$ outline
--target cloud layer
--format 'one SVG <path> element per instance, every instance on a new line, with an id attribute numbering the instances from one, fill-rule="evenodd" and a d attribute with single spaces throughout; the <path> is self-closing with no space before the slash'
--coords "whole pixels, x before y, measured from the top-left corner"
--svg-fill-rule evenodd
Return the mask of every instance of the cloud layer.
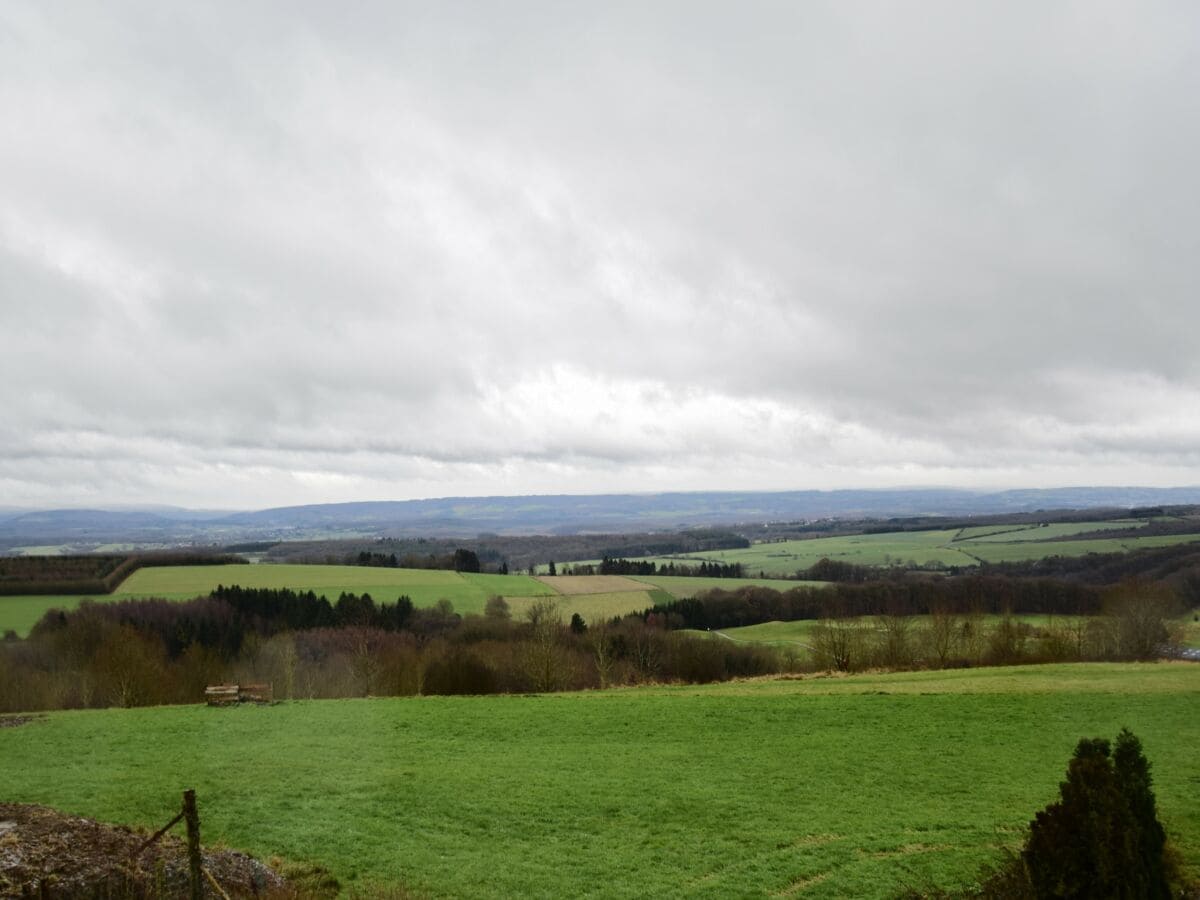
<path id="1" fill-rule="evenodd" d="M 1200 11 L 1188 4 L 924 4 L 711 4 L 652 4 L 415 4 L 105 5 L 7 4 L 0 17 L 0 281 L 0 504 L 62 505 L 162 502 L 221 507 L 486 493 L 941 484 L 988 487 L 1100 483 L 1200 483 L 1200 369 L 1196 262 L 1200 257 Z"/>

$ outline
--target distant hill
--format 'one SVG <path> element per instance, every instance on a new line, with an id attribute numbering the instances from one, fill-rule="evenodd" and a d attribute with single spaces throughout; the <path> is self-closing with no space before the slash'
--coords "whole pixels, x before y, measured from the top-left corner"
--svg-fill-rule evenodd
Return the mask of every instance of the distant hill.
<path id="1" fill-rule="evenodd" d="M 1200 488 L 1087 487 L 989 492 L 942 489 L 860 490 L 765 492 L 681 492 L 652 494 L 556 495 L 451 498 L 307 505 L 234 513 L 167 508 L 132 510 L 58 510 L 0 513 L 0 549 L 24 546 L 131 544 L 223 544 L 237 541 L 386 536 L 473 536 L 480 533 L 529 534 L 673 530 L 687 527 L 839 518 L 947 516 L 965 517 L 989 514 L 1051 510 L 1143 507 L 1200 503 Z"/>

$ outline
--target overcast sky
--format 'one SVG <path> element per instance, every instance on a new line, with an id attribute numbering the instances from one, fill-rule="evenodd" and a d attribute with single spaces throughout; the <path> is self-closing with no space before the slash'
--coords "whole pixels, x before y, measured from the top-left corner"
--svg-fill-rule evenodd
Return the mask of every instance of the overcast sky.
<path id="1" fill-rule="evenodd" d="M 0 506 L 166 503 L 227 509 L 328 501 L 487 494 L 938 485 L 977 487 L 1200 484 L 1200 6 L 1193 2 L 697 3 L 42 3 L 0 5 Z"/>

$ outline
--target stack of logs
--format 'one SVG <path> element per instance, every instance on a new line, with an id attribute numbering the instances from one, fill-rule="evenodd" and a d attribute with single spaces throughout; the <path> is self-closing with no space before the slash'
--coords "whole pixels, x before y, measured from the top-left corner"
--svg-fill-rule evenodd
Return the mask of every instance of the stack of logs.
<path id="1" fill-rule="evenodd" d="M 273 696 L 272 685 L 268 684 L 224 684 L 208 686 L 205 691 L 206 702 L 210 706 L 230 706 L 245 702 L 260 703 L 272 703 Z"/>

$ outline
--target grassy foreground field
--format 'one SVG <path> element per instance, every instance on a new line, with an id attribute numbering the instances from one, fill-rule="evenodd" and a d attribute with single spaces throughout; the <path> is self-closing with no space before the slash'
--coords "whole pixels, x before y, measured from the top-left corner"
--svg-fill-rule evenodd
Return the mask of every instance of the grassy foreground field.
<path id="1" fill-rule="evenodd" d="M 1200 765 L 1194 749 L 1200 738 L 1200 665 L 1071 665 L 770 681 L 555 695 L 306 702 L 222 710 L 194 707 L 55 713 L 18 728 L 0 729 L 0 781 L 5 799 L 44 803 L 107 821 L 156 826 L 168 819 L 183 787 L 197 788 L 205 836 L 257 854 L 324 863 L 343 882 L 403 883 L 438 896 L 710 896 L 886 897 L 902 885 L 959 884 L 1000 847 L 1015 845 L 1032 814 L 1053 798 L 1079 736 L 1113 736 L 1124 725 L 1138 734 L 1152 763 L 1161 816 L 1193 876 L 1200 875 Z"/>

